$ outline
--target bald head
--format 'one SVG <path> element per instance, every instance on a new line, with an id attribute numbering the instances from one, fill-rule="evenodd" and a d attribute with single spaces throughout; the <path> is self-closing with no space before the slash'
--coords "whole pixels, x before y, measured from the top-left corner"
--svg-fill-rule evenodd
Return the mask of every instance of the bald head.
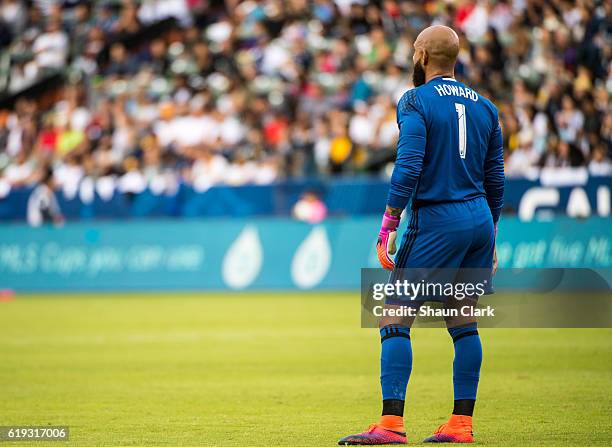
<path id="1" fill-rule="evenodd" d="M 413 59 L 416 66 L 417 62 L 424 68 L 428 75 L 435 74 L 452 74 L 457 58 L 459 51 L 459 38 L 455 31 L 446 26 L 436 25 L 424 29 L 417 37 L 414 43 L 415 52 Z"/>

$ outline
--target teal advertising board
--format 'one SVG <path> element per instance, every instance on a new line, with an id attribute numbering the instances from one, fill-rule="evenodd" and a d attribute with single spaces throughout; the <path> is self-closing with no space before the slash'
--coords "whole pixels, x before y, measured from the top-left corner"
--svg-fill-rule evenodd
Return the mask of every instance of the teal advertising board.
<path id="1" fill-rule="evenodd" d="M 47 227 L 34 229 L 21 225 L 0 225 L 0 288 L 21 291 L 135 290 L 310 289 L 358 289 L 361 267 L 378 267 L 374 246 L 380 222 L 378 218 L 331 218 L 319 225 L 310 225 L 289 219 L 227 219 L 70 223 L 61 228 Z M 501 220 L 498 238 L 499 267 L 512 268 L 584 267 L 600 269 L 612 267 L 609 219 L 593 218 L 582 220 L 561 218 L 546 222 L 521 222 L 513 217 Z"/>

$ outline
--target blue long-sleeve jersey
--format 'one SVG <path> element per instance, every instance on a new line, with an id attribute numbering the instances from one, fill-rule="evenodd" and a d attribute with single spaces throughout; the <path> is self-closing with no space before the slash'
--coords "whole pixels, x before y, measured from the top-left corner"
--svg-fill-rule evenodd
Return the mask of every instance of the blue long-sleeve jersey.
<path id="1" fill-rule="evenodd" d="M 438 77 L 405 93 L 397 105 L 397 120 L 400 132 L 395 167 L 392 175 L 387 204 L 395 208 L 404 209 L 411 198 L 413 209 L 429 204 L 464 201 L 479 197 L 486 197 L 494 222 L 498 221 L 503 203 L 504 179 L 504 169 L 502 135 L 496 107 L 486 98 L 452 78 Z"/>

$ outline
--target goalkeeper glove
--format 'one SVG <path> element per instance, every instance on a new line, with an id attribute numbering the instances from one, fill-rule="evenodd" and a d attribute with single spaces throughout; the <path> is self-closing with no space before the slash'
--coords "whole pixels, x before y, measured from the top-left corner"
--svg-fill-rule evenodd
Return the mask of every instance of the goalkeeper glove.
<path id="1" fill-rule="evenodd" d="M 382 267 L 388 270 L 393 270 L 395 265 L 393 259 L 389 256 L 395 254 L 396 250 L 395 242 L 397 235 L 397 228 L 400 221 L 400 217 L 393 216 L 386 211 L 383 216 L 381 227 L 378 238 L 377 245 L 377 253 L 379 261 Z"/>

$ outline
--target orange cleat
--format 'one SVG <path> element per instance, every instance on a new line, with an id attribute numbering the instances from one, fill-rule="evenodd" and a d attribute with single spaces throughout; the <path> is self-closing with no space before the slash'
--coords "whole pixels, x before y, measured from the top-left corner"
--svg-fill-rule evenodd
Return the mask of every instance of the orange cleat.
<path id="1" fill-rule="evenodd" d="M 423 442 L 430 443 L 470 443 L 474 442 L 472 427 L 472 416 L 456 415 L 451 415 L 449 421 L 438 428 L 433 435 L 425 439 Z"/>
<path id="2" fill-rule="evenodd" d="M 398 432 L 386 429 L 377 424 L 371 424 L 365 432 L 347 436 L 338 441 L 338 445 L 378 445 L 401 444 L 407 444 L 406 433 L 404 432 Z"/>
<path id="3" fill-rule="evenodd" d="M 401 416 L 389 415 L 382 415 L 378 424 L 371 424 L 367 430 L 361 433 L 347 436 L 341 439 L 338 443 L 340 445 L 378 445 L 401 444 L 406 444 L 407 442 L 403 419 Z"/>

